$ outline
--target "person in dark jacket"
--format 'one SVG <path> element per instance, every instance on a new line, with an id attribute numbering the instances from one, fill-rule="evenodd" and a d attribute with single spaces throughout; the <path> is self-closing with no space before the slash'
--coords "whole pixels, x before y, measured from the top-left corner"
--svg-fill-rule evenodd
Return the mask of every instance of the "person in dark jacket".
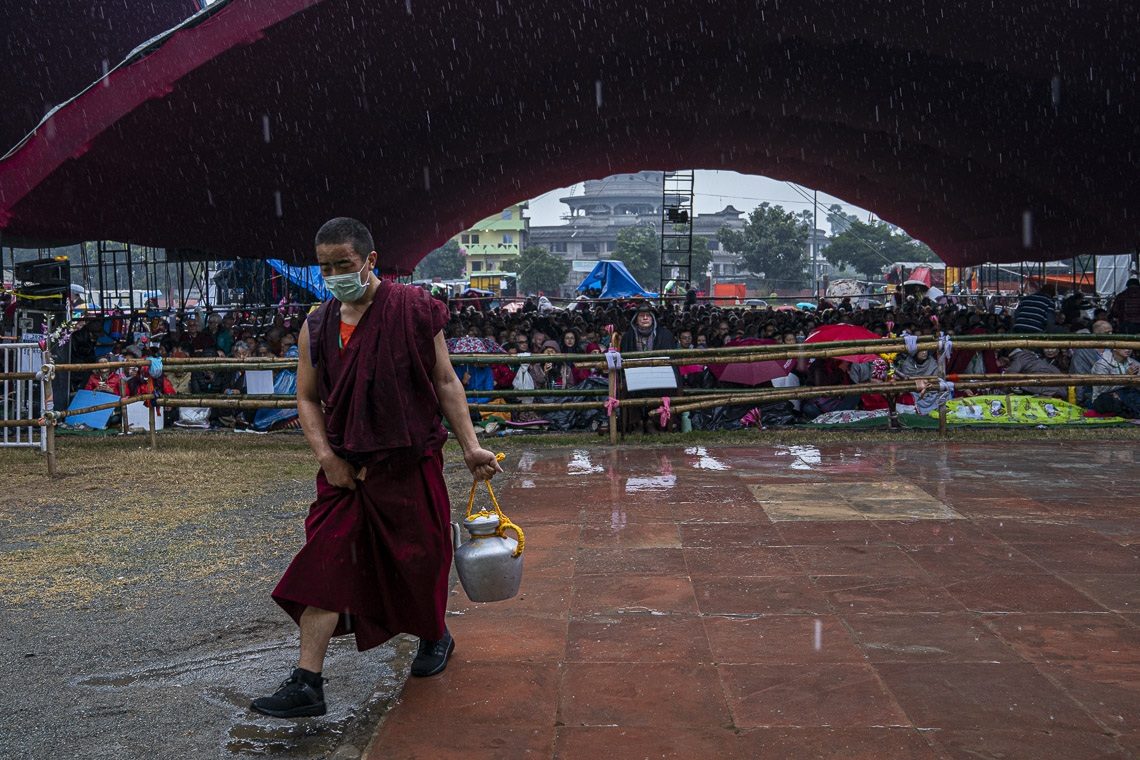
<path id="1" fill-rule="evenodd" d="M 638 306 L 629 329 L 621 336 L 620 349 L 622 353 L 653 351 L 667 351 L 677 348 L 677 343 L 672 333 L 665 327 L 658 324 L 653 308 L 649 303 L 643 303 Z M 626 425 L 640 423 L 644 432 L 648 432 L 652 418 L 649 407 L 644 407 L 625 415 Z M 663 395 L 659 392 L 646 390 L 626 394 L 631 398 Z M 680 387 L 680 380 L 676 367 L 673 372 L 676 378 L 676 386 Z"/>

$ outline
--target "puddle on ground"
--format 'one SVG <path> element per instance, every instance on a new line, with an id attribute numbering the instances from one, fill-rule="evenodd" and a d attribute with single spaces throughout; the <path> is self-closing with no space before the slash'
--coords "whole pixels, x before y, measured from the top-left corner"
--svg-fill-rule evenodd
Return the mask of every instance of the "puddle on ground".
<path id="1" fill-rule="evenodd" d="M 605 471 L 603 466 L 593 464 L 590 458 L 590 453 L 586 450 L 574 450 L 571 454 L 571 458 L 567 465 L 567 472 L 571 475 L 582 475 L 587 474 L 600 473 Z"/>
<path id="2" fill-rule="evenodd" d="M 73 680 L 73 685 L 105 693 L 117 703 L 183 700 L 187 712 L 194 712 L 196 721 L 212 714 L 216 730 L 213 738 L 223 755 L 304 758 L 327 757 L 339 744 L 356 742 L 360 732 L 371 733 L 376 713 L 399 691 L 402 681 L 393 666 L 398 654 L 412 646 L 400 638 L 364 654 L 356 652 L 352 637 L 339 637 L 331 642 L 325 670 L 331 680 L 326 689 L 330 712 L 324 716 L 283 721 L 250 712 L 250 699 L 273 691 L 287 674 L 295 657 L 297 642 L 295 636 L 264 644 L 154 664 L 148 667 L 119 672 L 84 675 Z"/>
<path id="3" fill-rule="evenodd" d="M 626 480 L 625 487 L 625 493 L 633 493 L 649 491 L 663 491 L 672 489 L 676 484 L 676 476 L 671 474 L 669 475 L 662 475 L 638 477 L 631 477 Z"/>
<path id="4" fill-rule="evenodd" d="M 809 445 L 790 445 L 786 446 L 778 446 L 777 455 L 790 455 L 795 459 L 789 467 L 794 470 L 812 470 L 817 468 L 822 462 L 822 456 L 820 451 L 817 447 Z"/>
<path id="5" fill-rule="evenodd" d="M 693 467 L 697 469 L 719 471 L 723 471 L 731 469 L 728 465 L 718 460 L 716 457 L 709 455 L 705 447 L 689 447 L 684 450 L 686 455 L 697 457 L 697 461 L 693 463 Z"/>

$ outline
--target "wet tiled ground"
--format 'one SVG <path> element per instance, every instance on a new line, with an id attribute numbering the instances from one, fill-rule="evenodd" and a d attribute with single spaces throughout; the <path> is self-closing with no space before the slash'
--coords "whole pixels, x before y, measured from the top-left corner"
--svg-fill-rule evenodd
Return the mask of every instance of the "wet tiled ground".
<path id="1" fill-rule="evenodd" d="M 527 530 L 526 572 L 519 598 L 494 604 L 471 604 L 458 586 L 452 594 L 448 621 L 458 646 L 448 670 L 436 679 L 410 680 L 373 742 L 370 758 L 883 758 L 1127 758 L 1140 751 L 1140 446 L 1132 443 L 795 446 L 533 452 L 505 464 L 510 475 L 498 489 L 505 511 Z"/>

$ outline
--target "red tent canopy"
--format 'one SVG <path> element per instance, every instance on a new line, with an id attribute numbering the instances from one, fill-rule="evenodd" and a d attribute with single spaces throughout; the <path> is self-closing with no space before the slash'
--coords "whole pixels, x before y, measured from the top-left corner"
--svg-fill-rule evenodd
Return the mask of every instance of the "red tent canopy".
<path id="1" fill-rule="evenodd" d="M 0 162 L 0 225 L 4 242 L 115 239 L 160 246 L 197 248 L 219 255 L 308 259 L 315 228 L 334 214 L 356 216 L 371 226 L 388 269 L 407 271 L 428 251 L 468 225 L 513 203 L 583 179 L 648 168 L 730 169 L 804 183 L 871 209 L 925 241 L 951 265 L 1067 257 L 1074 254 L 1129 250 L 1139 239 L 1140 102 L 1132 78 L 1140 45 L 1140 5 L 1124 0 L 1078 5 L 1066 0 L 966 0 L 955 4 L 895 6 L 872 0 L 791 3 L 679 0 L 665 7 L 645 0 L 506 0 L 468 5 L 425 0 L 379 3 L 368 0 L 223 0 L 45 120 L 34 137 Z"/>
<path id="2" fill-rule="evenodd" d="M 6 151 L 36 127 L 47 111 L 98 80 L 136 46 L 193 15 L 201 7 L 197 0 L 30 0 L 6 4 L 3 15 L 4 30 L 0 44 L 0 98 L 4 111 L 0 124 L 0 153 Z"/>

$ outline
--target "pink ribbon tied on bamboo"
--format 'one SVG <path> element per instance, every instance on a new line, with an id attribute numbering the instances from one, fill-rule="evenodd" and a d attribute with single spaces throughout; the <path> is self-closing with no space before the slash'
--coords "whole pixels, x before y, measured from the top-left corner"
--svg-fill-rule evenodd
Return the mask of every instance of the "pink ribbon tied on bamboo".
<path id="1" fill-rule="evenodd" d="M 743 426 L 748 427 L 754 426 L 762 428 L 762 411 L 757 407 L 755 407 L 750 410 L 740 419 Z"/>
<path id="2" fill-rule="evenodd" d="M 661 398 L 662 404 L 660 408 L 660 424 L 662 428 L 666 428 L 671 417 L 671 413 L 670 409 L 671 405 L 670 398 L 666 396 Z"/>
<path id="3" fill-rule="evenodd" d="M 611 396 L 607 398 L 604 404 L 607 416 L 611 418 L 614 414 L 614 411 L 618 408 L 620 401 L 616 398 Z"/>

